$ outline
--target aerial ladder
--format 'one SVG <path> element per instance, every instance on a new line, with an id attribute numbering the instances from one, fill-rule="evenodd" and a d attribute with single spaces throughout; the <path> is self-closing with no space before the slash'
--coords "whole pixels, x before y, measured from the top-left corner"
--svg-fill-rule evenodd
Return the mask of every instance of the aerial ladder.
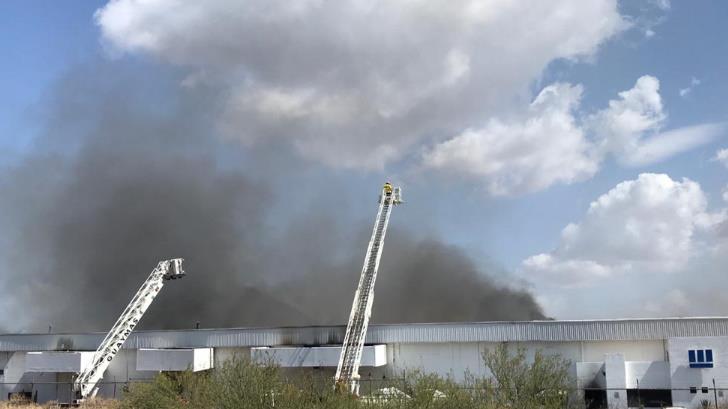
<path id="1" fill-rule="evenodd" d="M 394 205 L 402 204 L 401 188 L 392 186 L 388 181 L 382 189 L 379 201 L 379 206 L 371 238 L 368 246 L 360 279 L 355 295 L 335 376 L 335 387 L 340 390 L 346 390 L 353 394 L 358 395 L 359 387 L 359 368 L 369 321 L 372 310 L 374 294 L 374 288 L 383 247 L 383 243 L 392 209 Z"/>
<path id="2" fill-rule="evenodd" d="M 73 388 L 75 393 L 75 403 L 79 403 L 85 399 L 94 397 L 98 391 L 97 384 L 103 378 L 103 374 L 119 351 L 164 285 L 166 281 L 181 278 L 186 274 L 182 268 L 183 259 L 177 258 L 160 261 L 157 266 L 142 285 L 111 329 L 103 340 L 94 354 L 91 365 L 81 371 L 74 380 Z"/>

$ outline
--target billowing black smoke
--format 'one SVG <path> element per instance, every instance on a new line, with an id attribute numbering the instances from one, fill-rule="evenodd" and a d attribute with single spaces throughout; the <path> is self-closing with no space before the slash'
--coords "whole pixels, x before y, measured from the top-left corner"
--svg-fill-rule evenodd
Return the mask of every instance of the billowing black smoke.
<path id="1" fill-rule="evenodd" d="M 546 318 L 530 293 L 510 289 L 496 284 L 474 265 L 473 261 L 460 250 L 433 239 L 415 239 L 410 232 L 391 226 L 387 236 L 375 292 L 375 300 L 372 321 L 380 323 L 470 321 L 505 320 L 532 320 Z M 307 313 L 326 322 L 341 322 L 346 320 L 359 276 L 370 231 L 363 229 L 352 242 L 358 247 L 344 246 L 350 256 L 350 262 L 337 264 L 321 264 L 311 268 L 300 278 L 287 281 L 277 288 L 278 293 L 293 296 L 300 305 L 305 305 Z M 343 307 L 332 309 L 332 304 Z M 305 290 L 296 294 L 296 288 Z M 394 211 L 406 211 L 402 208 Z"/>
<path id="2" fill-rule="evenodd" d="M 188 277 L 165 288 L 143 321 L 143 327 L 166 328 L 192 327 L 198 321 L 204 326 L 259 326 L 345 323 L 368 239 L 369 225 L 321 231 L 330 216 L 323 210 L 309 210 L 291 226 L 274 226 L 284 234 L 273 234 L 271 209 L 278 199 L 275 193 L 286 184 L 286 173 L 301 170 L 283 162 L 276 152 L 237 152 L 238 146 L 223 143 L 215 135 L 215 106 L 207 96 L 220 90 L 190 91 L 178 88 L 176 82 L 143 77 L 134 72 L 119 74 L 104 63 L 73 71 L 61 81 L 44 114 L 45 131 L 32 148 L 6 167 L 0 179 L 0 221 L 5 228 L 0 245 L 2 292 L 15 320 L 2 323 L 14 329 L 38 330 L 51 324 L 56 331 L 102 330 L 109 326 L 156 263 L 163 258 L 184 257 Z M 373 318 L 374 322 L 405 322 L 542 319 L 544 315 L 530 294 L 496 286 L 461 251 L 433 239 L 421 240 L 394 226 L 386 241 Z M 251 166 L 289 169 L 264 178 L 265 171 L 250 172 Z M 324 189 L 318 179 L 310 180 L 311 189 Z"/>

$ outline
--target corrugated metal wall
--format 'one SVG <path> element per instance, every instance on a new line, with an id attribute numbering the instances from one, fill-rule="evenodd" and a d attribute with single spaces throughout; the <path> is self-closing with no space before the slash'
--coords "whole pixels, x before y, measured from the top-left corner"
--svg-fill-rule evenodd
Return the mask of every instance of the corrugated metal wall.
<path id="1" fill-rule="evenodd" d="M 660 340 L 675 337 L 708 336 L 728 336 L 728 318 L 672 318 L 668 319 L 634 319 L 612 320 L 504 322 L 373 325 L 369 327 L 366 342 L 370 344 L 413 343 L 526 341 L 589 341 L 612 340 Z M 345 326 L 322 326 L 318 327 L 215 329 L 165 331 L 137 331 L 130 336 L 124 347 L 129 349 L 152 348 L 233 347 L 292 345 L 322 345 L 343 343 Z M 105 334 L 101 333 L 86 334 L 0 334 L 0 351 L 37 351 L 69 349 L 74 350 L 95 350 Z"/>

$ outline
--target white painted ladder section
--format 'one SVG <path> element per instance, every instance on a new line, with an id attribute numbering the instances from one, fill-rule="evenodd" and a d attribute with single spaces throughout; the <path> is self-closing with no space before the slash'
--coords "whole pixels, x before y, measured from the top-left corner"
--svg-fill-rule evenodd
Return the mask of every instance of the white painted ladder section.
<path id="1" fill-rule="evenodd" d="M 96 385 L 103 377 L 105 371 L 161 289 L 166 281 L 183 277 L 185 274 L 181 266 L 183 259 L 179 258 L 161 261 L 142 285 L 102 342 L 95 353 L 91 365 L 79 373 L 74 382 L 74 389 L 79 401 L 96 395 L 97 391 Z"/>
<path id="2" fill-rule="evenodd" d="M 401 188 L 394 188 L 387 182 L 382 189 L 378 211 L 375 221 L 372 236 L 368 246 L 360 279 L 355 295 L 337 368 L 335 378 L 336 388 L 347 388 L 352 394 L 358 394 L 359 384 L 359 368 L 370 316 L 372 311 L 375 283 L 389 219 L 393 206 L 401 203 Z"/>

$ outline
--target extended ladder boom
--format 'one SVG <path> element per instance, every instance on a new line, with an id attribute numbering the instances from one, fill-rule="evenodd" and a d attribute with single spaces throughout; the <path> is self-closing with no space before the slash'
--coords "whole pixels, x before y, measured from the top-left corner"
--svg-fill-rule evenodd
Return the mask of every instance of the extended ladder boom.
<path id="1" fill-rule="evenodd" d="M 182 266 L 182 258 L 160 261 L 157 266 L 142 285 L 102 342 L 94 355 L 91 365 L 80 372 L 74 382 L 74 389 L 79 400 L 95 396 L 97 390 L 96 385 L 102 378 L 105 371 L 137 324 L 140 320 L 167 280 L 180 278 L 185 275 Z"/>
<path id="2" fill-rule="evenodd" d="M 393 188 L 391 184 L 385 183 L 380 198 L 378 210 L 371 239 L 369 243 L 359 283 L 355 295 L 347 327 L 340 357 L 335 377 L 337 388 L 347 388 L 351 393 L 358 394 L 359 385 L 358 381 L 359 377 L 358 373 L 366 334 L 372 309 L 374 294 L 374 288 L 383 247 L 383 243 L 387 228 L 389 219 L 393 206 L 401 203 L 401 188 Z"/>

